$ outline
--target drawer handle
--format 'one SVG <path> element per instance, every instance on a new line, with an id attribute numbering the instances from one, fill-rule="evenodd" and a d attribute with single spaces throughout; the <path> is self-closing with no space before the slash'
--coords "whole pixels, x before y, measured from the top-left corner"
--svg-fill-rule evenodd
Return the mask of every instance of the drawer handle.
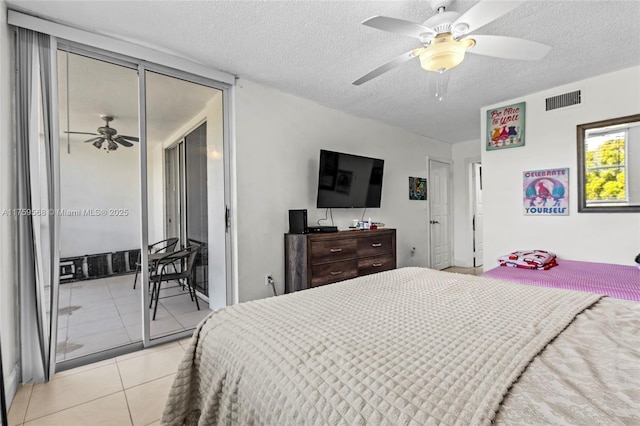
<path id="1" fill-rule="evenodd" d="M 342 271 L 332 271 L 329 273 L 333 276 L 338 275 L 340 275 L 344 272 Z"/>
<path id="2" fill-rule="evenodd" d="M 331 248 L 330 251 L 332 253 L 341 252 L 342 250 L 342 248 Z"/>
<path id="3" fill-rule="evenodd" d="M 382 266 L 382 263 L 373 263 L 372 266 L 374 267 L 378 267 Z"/>
<path id="4" fill-rule="evenodd" d="M 372 247 L 381 247 L 382 245 L 382 243 L 372 243 L 372 245 L 371 243 Z"/>

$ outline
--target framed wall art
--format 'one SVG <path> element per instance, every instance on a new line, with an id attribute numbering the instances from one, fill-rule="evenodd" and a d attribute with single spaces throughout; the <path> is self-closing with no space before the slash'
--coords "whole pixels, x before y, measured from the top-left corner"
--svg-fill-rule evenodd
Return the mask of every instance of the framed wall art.
<path id="1" fill-rule="evenodd" d="M 486 142 L 486 150 L 496 150 L 506 148 L 525 146 L 525 101 L 507 106 L 493 109 L 487 111 Z"/>
<path id="2" fill-rule="evenodd" d="M 552 169 L 529 171 L 523 172 L 523 211 L 525 215 L 540 215 L 565 216 L 569 215 L 569 168 L 557 168 Z"/>
<path id="3" fill-rule="evenodd" d="M 427 195 L 426 178 L 414 177 L 409 177 L 409 200 L 427 200 Z"/>

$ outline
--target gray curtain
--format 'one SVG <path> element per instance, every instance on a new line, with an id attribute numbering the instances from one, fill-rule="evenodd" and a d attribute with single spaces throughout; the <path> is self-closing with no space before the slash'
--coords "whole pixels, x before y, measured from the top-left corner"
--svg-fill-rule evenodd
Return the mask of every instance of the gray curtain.
<path id="1" fill-rule="evenodd" d="M 18 181 L 18 271 L 20 303 L 20 326 L 22 379 L 23 383 L 47 381 L 54 371 L 55 363 L 57 288 L 59 275 L 56 212 L 56 171 L 57 164 L 54 157 L 58 143 L 57 132 L 57 121 L 54 115 L 55 41 L 47 35 L 20 28 L 16 28 L 16 145 Z"/>

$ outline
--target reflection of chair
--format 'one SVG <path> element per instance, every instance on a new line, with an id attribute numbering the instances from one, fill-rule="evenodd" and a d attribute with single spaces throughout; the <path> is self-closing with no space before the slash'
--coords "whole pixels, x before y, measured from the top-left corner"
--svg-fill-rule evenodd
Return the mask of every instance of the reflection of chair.
<path id="1" fill-rule="evenodd" d="M 192 285 L 191 279 L 193 272 L 195 262 L 199 247 L 195 246 L 189 246 L 181 250 L 171 253 L 167 253 L 158 260 L 158 266 L 159 272 L 155 269 L 150 276 L 150 283 L 152 283 L 151 298 L 149 308 L 154 307 L 153 319 L 155 320 L 162 282 L 177 281 L 179 285 L 173 287 L 182 287 L 186 286 L 192 301 L 195 301 L 198 310 L 200 310 L 196 292 Z M 171 265 L 173 272 L 170 272 L 166 269 Z M 167 297 L 178 296 L 182 294 L 175 294 Z"/>
<path id="2" fill-rule="evenodd" d="M 165 254 L 174 252 L 178 242 L 178 238 L 169 238 L 164 240 L 157 242 L 148 246 L 149 262 L 149 269 L 151 273 L 157 265 L 157 260 Z M 139 253 L 138 258 L 136 264 L 136 273 L 135 273 L 133 289 L 137 288 L 136 287 L 137 280 L 141 265 L 141 253 Z"/>
<path id="3" fill-rule="evenodd" d="M 208 243 L 191 238 L 188 238 L 188 245 L 198 247 L 198 254 L 196 257 L 192 279 L 193 287 L 207 296 L 209 292 L 208 285 Z"/>

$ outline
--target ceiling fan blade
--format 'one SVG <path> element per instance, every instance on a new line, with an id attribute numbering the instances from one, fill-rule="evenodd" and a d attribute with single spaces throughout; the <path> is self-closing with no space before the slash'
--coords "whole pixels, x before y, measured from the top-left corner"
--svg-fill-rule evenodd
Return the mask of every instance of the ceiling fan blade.
<path id="1" fill-rule="evenodd" d="M 436 34 L 433 29 L 405 20 L 381 16 L 375 16 L 362 22 L 361 24 L 374 28 L 385 31 L 406 35 L 411 37 L 420 38 L 420 35 L 425 33 L 430 34 Z"/>
<path id="2" fill-rule="evenodd" d="M 118 135 L 118 137 L 126 139 L 132 141 L 138 142 L 140 138 L 128 136 L 122 135 Z"/>
<path id="3" fill-rule="evenodd" d="M 415 49 L 401 55 L 377 68 L 358 79 L 351 84 L 358 86 L 390 70 L 407 62 L 416 57 L 414 53 L 416 49 Z"/>
<path id="4" fill-rule="evenodd" d="M 102 136 L 98 136 L 100 137 L 91 138 L 87 140 L 83 141 L 86 143 L 93 143 L 100 140 L 101 138 L 102 140 Z"/>
<path id="5" fill-rule="evenodd" d="M 533 61 L 542 59 L 552 48 L 544 44 L 528 40 L 510 37 L 489 35 L 473 35 L 469 37 L 473 39 L 477 42 L 473 47 L 469 48 L 467 52 L 477 54 L 508 59 L 529 60 Z"/>
<path id="6" fill-rule="evenodd" d="M 472 32 L 493 21 L 499 18 L 510 11 L 521 5 L 526 0 L 502 1 L 492 1 L 484 0 L 479 2 L 458 18 L 450 27 L 455 29 L 460 24 L 464 24 L 468 25 L 468 30 L 464 32 L 466 34 Z"/>
<path id="7" fill-rule="evenodd" d="M 118 136 L 114 138 L 115 142 L 117 142 L 122 145 L 126 147 L 132 147 L 133 145 L 134 144 L 126 140 L 121 136 Z"/>
<path id="8" fill-rule="evenodd" d="M 68 131 L 64 131 L 64 133 L 69 134 L 77 134 L 94 135 L 98 135 L 97 133 L 81 132 Z"/>

